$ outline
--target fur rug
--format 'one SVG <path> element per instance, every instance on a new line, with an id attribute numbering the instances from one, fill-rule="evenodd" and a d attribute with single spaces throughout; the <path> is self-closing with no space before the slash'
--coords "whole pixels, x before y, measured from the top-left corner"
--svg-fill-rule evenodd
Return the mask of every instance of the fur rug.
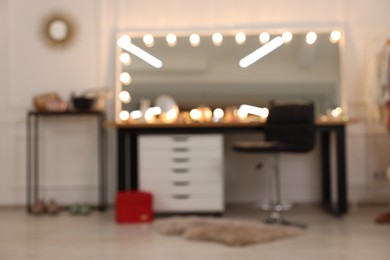
<path id="1" fill-rule="evenodd" d="M 300 229 L 296 228 L 265 224 L 259 222 L 228 219 L 224 218 L 221 219 L 208 217 L 172 217 L 155 220 L 153 226 L 156 231 L 162 234 L 169 235 L 179 235 L 188 240 L 211 241 L 220 243 L 231 246 L 243 246 L 265 242 L 295 236 L 304 232 Z"/>

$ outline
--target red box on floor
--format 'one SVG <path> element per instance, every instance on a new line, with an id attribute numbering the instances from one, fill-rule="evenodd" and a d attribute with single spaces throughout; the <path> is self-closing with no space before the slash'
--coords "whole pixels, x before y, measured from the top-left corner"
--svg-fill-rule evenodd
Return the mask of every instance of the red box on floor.
<path id="1" fill-rule="evenodd" d="M 153 221 L 152 200 L 152 194 L 147 192 L 139 191 L 125 191 L 123 192 L 118 192 L 116 198 L 116 221 L 119 223 L 145 223 Z"/>

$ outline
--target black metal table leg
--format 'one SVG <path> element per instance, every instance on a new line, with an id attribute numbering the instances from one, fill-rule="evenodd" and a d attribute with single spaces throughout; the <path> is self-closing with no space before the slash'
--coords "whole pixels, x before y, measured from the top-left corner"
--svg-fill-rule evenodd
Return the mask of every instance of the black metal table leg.
<path id="1" fill-rule="evenodd" d="M 117 190 L 120 191 L 125 191 L 127 187 L 126 186 L 126 176 L 127 172 L 126 161 L 126 157 L 127 153 L 126 152 L 127 148 L 126 141 L 126 134 L 125 130 L 119 128 L 117 131 L 117 160 L 118 158 L 117 165 L 118 168 L 117 173 Z"/>
<path id="2" fill-rule="evenodd" d="M 39 146 L 40 148 L 39 141 L 39 116 L 35 115 L 34 117 L 33 124 L 33 150 L 34 148 L 33 157 L 33 165 L 34 163 L 33 170 L 33 190 L 32 203 L 36 203 L 39 199 L 39 155 L 38 157 L 39 151 Z"/>
<path id="3" fill-rule="evenodd" d="M 105 115 L 101 114 L 99 115 L 98 116 L 97 124 L 98 134 L 98 153 L 99 175 L 99 205 L 98 207 L 100 211 L 104 211 L 106 208 L 106 201 L 107 193 L 106 186 L 108 180 L 107 179 L 105 158 L 106 159 L 105 153 L 106 147 L 106 137 L 103 126 L 104 116 Z"/>
<path id="4" fill-rule="evenodd" d="M 337 164 L 337 193 L 338 195 L 337 212 L 340 216 L 348 212 L 347 198 L 347 182 L 346 169 L 345 146 L 345 126 L 339 126 L 336 130 L 336 136 L 337 140 L 336 142 Z"/>
<path id="5" fill-rule="evenodd" d="M 321 143 L 322 171 L 322 202 L 325 207 L 331 207 L 331 192 L 332 194 L 331 185 L 331 170 L 330 163 L 331 165 L 330 156 L 330 133 L 327 131 L 323 131 L 325 132 L 321 132 Z"/>
<path id="6" fill-rule="evenodd" d="M 335 215 L 340 217 L 347 213 L 348 209 L 347 196 L 347 182 L 345 150 L 345 125 L 340 125 L 338 126 L 326 127 L 321 130 L 322 176 L 322 202 L 325 209 Z M 330 146 L 331 144 L 330 135 L 335 134 L 336 161 L 335 188 L 332 178 L 332 169 L 331 151 Z M 335 191 L 334 198 L 331 197 Z"/>
<path id="7" fill-rule="evenodd" d="M 138 188 L 138 137 L 134 132 L 130 137 L 130 158 L 131 156 L 130 173 L 131 178 L 130 181 L 130 189 L 133 190 L 137 190 Z"/>
<path id="8" fill-rule="evenodd" d="M 26 168 L 27 166 L 26 173 L 27 171 L 26 181 L 27 179 L 26 186 L 26 196 L 27 212 L 31 212 L 32 210 L 32 200 L 31 196 L 32 178 L 32 164 L 31 151 L 32 147 L 31 140 L 31 134 L 32 129 L 31 128 L 32 120 L 32 116 L 29 112 L 27 115 L 26 130 L 26 139 L 27 137 L 26 144 L 26 153 L 27 161 Z"/>

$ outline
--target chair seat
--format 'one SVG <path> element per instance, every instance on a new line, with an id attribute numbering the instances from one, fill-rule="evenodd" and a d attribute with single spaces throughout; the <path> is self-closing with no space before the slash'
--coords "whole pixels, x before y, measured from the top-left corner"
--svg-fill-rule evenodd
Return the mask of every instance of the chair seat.
<path id="1" fill-rule="evenodd" d="M 281 143 L 273 141 L 240 141 L 233 144 L 233 149 L 238 152 L 254 153 L 263 152 L 276 152 L 280 151 Z"/>

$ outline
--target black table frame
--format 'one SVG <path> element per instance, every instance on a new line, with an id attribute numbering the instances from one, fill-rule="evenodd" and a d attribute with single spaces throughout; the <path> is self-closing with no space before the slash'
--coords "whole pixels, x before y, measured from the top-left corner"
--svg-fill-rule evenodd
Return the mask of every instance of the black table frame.
<path id="1" fill-rule="evenodd" d="M 98 188 L 98 202 L 97 209 L 100 211 L 105 211 L 107 207 L 107 182 L 108 184 L 107 175 L 107 157 L 106 153 L 107 143 L 106 130 L 103 126 L 105 119 L 105 113 L 98 111 L 75 111 L 55 112 L 51 112 L 29 111 L 27 115 L 27 148 L 26 146 L 27 154 L 27 178 L 26 193 L 27 199 L 26 204 L 27 212 L 32 213 L 33 204 L 39 199 L 39 126 L 40 118 L 44 117 L 59 118 L 63 117 L 88 116 L 93 116 L 97 118 L 98 144 L 98 149 L 97 153 L 98 159 L 98 177 L 99 181 Z"/>
<path id="2" fill-rule="evenodd" d="M 138 136 L 146 134 L 183 134 L 218 133 L 223 134 L 232 133 L 241 134 L 239 133 L 262 131 L 264 130 L 264 125 L 260 123 L 258 124 L 248 124 L 247 126 L 227 125 L 204 126 L 198 125 L 194 127 L 182 126 L 151 126 L 140 124 L 135 124 L 127 126 L 117 126 L 117 191 L 138 190 Z M 337 122 L 333 123 L 316 123 L 316 130 L 320 137 L 321 152 L 322 184 L 322 204 L 324 209 L 328 212 L 338 217 L 345 215 L 348 211 L 347 184 L 347 177 L 345 128 L 346 124 Z M 335 136 L 336 166 L 336 172 L 332 172 L 331 147 L 332 144 L 331 135 Z M 334 176 L 336 177 L 333 181 Z"/>

